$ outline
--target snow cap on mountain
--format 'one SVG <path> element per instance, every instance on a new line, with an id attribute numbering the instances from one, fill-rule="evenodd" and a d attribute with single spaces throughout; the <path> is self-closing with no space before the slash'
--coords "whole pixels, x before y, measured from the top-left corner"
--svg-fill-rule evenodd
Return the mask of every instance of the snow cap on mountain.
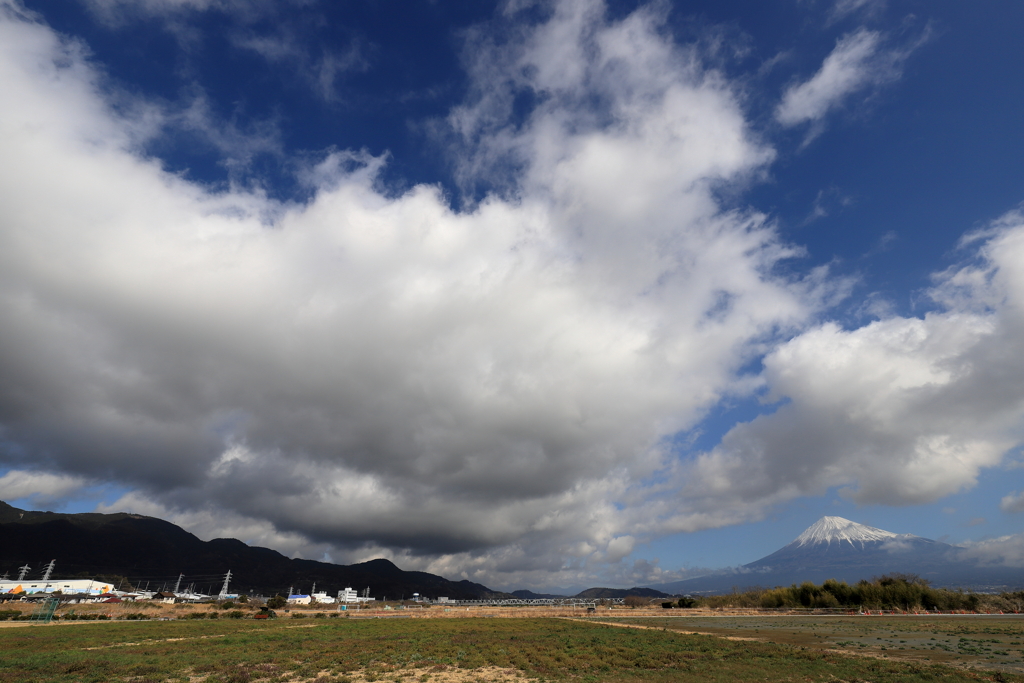
<path id="1" fill-rule="evenodd" d="M 866 542 L 883 541 L 896 538 L 901 535 L 895 533 L 856 523 L 841 517 L 829 516 L 824 516 L 806 530 L 794 541 L 793 545 L 802 546 L 810 544 L 816 544 L 848 541 L 852 546 L 855 542 L 862 544 Z"/>

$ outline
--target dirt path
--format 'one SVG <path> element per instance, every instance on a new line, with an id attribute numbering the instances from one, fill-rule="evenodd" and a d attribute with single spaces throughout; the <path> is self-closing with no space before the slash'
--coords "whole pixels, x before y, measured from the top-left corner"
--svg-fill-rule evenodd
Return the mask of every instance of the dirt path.
<path id="1" fill-rule="evenodd" d="M 758 638 L 735 636 L 729 636 L 703 631 L 687 631 L 675 629 L 667 629 L 662 627 L 623 623 L 600 621 L 596 621 L 592 619 L 576 619 L 565 617 L 563 618 L 570 621 L 578 621 L 590 624 L 600 624 L 609 626 L 613 626 L 646 630 L 670 631 L 676 633 L 691 635 L 707 635 L 733 641 L 742 641 L 771 642 L 773 641 Z"/>

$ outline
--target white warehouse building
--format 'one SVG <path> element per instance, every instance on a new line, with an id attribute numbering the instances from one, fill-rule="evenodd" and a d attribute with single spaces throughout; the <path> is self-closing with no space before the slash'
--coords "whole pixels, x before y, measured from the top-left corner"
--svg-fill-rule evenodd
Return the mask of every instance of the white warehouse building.
<path id="1" fill-rule="evenodd" d="M 4 580 L 0 582 L 0 593 L 9 594 L 17 594 L 23 592 L 27 594 L 46 593 L 77 594 L 102 595 L 113 591 L 113 585 L 107 582 L 85 579 L 58 579 L 46 581 L 38 580 L 32 581 L 28 580 L 18 581 Z"/>

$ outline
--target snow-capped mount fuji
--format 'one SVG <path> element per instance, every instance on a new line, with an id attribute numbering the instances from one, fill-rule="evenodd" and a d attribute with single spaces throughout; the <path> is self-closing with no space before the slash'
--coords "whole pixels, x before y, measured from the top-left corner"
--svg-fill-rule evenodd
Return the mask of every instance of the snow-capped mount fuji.
<path id="1" fill-rule="evenodd" d="M 809 527 L 792 542 L 767 556 L 733 570 L 688 580 L 651 586 L 655 589 L 670 593 L 728 592 L 734 588 L 787 585 L 811 581 L 819 584 L 829 578 L 851 583 L 891 573 L 917 574 L 937 586 L 964 587 L 1009 587 L 1024 586 L 1024 573 L 1019 569 L 984 567 L 958 559 L 960 548 L 945 543 L 909 534 L 900 534 L 857 523 L 841 517 L 825 516 Z"/>
<path id="2" fill-rule="evenodd" d="M 824 543 L 826 544 L 847 542 L 853 545 L 859 544 L 862 548 L 866 542 L 884 541 L 900 537 L 895 533 L 856 523 L 841 517 L 825 516 L 803 532 L 793 543 L 799 546 Z"/>
<path id="3" fill-rule="evenodd" d="M 849 576 L 868 578 L 863 572 L 873 571 L 877 574 L 895 571 L 923 574 L 935 563 L 948 561 L 954 546 L 909 534 L 899 534 L 856 523 L 841 517 L 826 516 L 821 518 L 785 547 L 765 557 L 744 566 L 745 569 L 763 572 L 797 572 L 818 575 L 829 574 L 825 578 L 844 579 Z"/>

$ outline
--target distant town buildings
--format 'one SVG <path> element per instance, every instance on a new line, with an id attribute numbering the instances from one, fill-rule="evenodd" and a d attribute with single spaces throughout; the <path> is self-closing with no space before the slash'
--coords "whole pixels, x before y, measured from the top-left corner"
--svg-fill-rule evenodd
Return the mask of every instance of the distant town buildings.
<path id="1" fill-rule="evenodd" d="M 317 592 L 312 592 L 309 594 L 290 594 L 287 599 L 288 603 L 297 605 L 322 604 L 333 604 L 337 603 L 352 604 L 371 602 L 376 600 L 368 596 L 369 588 L 365 592 L 361 597 L 356 590 L 350 587 L 348 587 L 338 592 L 336 598 L 328 595 L 325 591 Z"/>
<path id="2" fill-rule="evenodd" d="M 91 579 L 51 579 L 56 559 L 46 565 L 40 579 L 31 580 L 26 577 L 32 568 L 27 565 L 18 568 L 16 579 L 9 579 L 9 573 L 0 577 L 0 600 L 23 599 L 28 596 L 59 595 L 64 600 L 73 602 L 86 601 L 111 601 L 112 597 L 119 601 L 150 600 L 161 601 L 165 603 L 196 602 L 236 600 L 241 596 L 235 593 L 228 593 L 228 586 L 233 573 L 229 570 L 224 576 L 220 594 L 209 595 L 196 592 L 193 584 L 183 588 L 184 573 L 178 576 L 172 589 L 168 590 L 166 585 L 159 591 L 146 588 L 138 589 L 128 586 L 128 591 L 118 590 L 112 583 Z M 287 603 L 295 605 L 328 604 L 342 603 L 353 604 L 372 602 L 368 587 L 360 594 L 350 586 L 338 592 L 336 598 L 322 590 L 317 593 L 315 582 L 309 594 L 295 593 L 289 587 Z"/>

